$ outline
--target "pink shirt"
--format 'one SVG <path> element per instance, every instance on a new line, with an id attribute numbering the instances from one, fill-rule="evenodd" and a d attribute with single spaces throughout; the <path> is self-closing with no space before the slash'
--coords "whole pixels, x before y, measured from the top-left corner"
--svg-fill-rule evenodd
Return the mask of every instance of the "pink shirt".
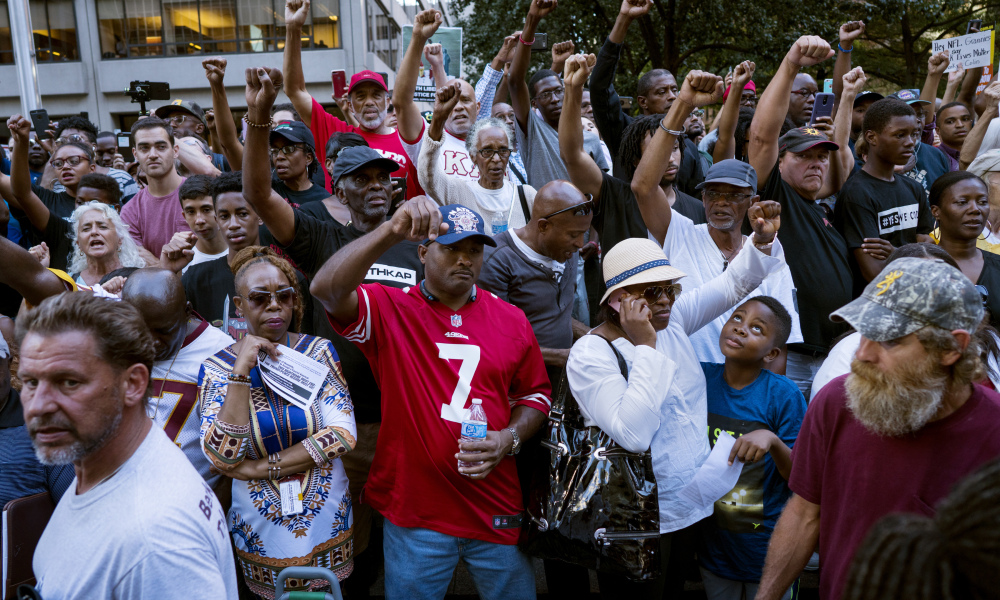
<path id="1" fill-rule="evenodd" d="M 159 259 L 162 247 L 169 242 L 175 232 L 191 230 L 184 219 L 179 199 L 179 186 L 171 194 L 161 197 L 152 196 L 146 187 L 124 205 L 121 212 L 122 219 L 129 227 L 130 235 L 135 242 L 146 249 Z"/>

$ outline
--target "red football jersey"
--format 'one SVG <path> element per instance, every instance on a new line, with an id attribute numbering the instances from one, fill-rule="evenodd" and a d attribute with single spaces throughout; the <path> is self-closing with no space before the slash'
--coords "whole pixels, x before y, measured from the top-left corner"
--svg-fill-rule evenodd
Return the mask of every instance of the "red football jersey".
<path id="1" fill-rule="evenodd" d="M 456 312 L 436 301 L 426 299 L 416 285 L 405 291 L 374 283 L 358 287 L 359 319 L 345 328 L 333 323 L 337 330 L 363 350 L 369 361 L 382 394 L 382 422 L 373 464 L 362 499 L 397 526 L 426 528 L 450 535 L 506 544 L 516 544 L 523 507 L 514 458 L 506 457 L 484 480 L 474 480 L 457 472 L 457 459 L 460 423 L 473 398 L 481 398 L 490 430 L 498 431 L 508 427 L 513 406 L 525 405 L 548 414 L 551 390 L 538 342 L 523 312 L 480 288 L 474 299 Z"/>

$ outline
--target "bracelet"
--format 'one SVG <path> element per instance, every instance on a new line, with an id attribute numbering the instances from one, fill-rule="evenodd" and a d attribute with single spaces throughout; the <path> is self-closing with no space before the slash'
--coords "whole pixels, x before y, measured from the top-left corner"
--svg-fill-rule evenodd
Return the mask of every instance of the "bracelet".
<path id="1" fill-rule="evenodd" d="M 276 480 L 280 479 L 281 466 L 268 466 L 268 476 L 269 480 Z"/>
<path id="2" fill-rule="evenodd" d="M 247 375 L 239 375 L 241 374 L 230 373 L 227 377 L 228 380 L 232 382 L 251 384 L 251 378 Z"/>
<path id="3" fill-rule="evenodd" d="M 667 133 L 675 136 L 679 137 L 684 135 L 684 131 L 676 131 L 668 129 L 663 123 L 662 119 L 659 124 L 659 127 Z"/>
<path id="4" fill-rule="evenodd" d="M 766 244 L 762 244 L 757 242 L 757 235 L 755 231 L 752 235 L 751 240 L 752 244 L 759 250 L 763 251 L 772 248 L 773 244 L 777 237 L 777 235 L 769 242 Z"/>
<path id="5" fill-rule="evenodd" d="M 851 48 L 852 49 L 847 50 L 843 49 L 838 40 L 838 45 L 837 45 L 839 50 L 844 53 L 851 53 L 853 50 L 853 44 Z"/>
<path id="6" fill-rule="evenodd" d="M 256 123 L 252 122 L 248 117 L 244 117 L 245 121 L 251 127 L 272 129 L 274 122 L 272 117 L 265 123 Z"/>
<path id="7" fill-rule="evenodd" d="M 522 36 L 519 35 L 519 39 L 520 43 L 527 46 L 531 46 L 534 42 L 534 38 L 529 42 L 525 41 Z"/>

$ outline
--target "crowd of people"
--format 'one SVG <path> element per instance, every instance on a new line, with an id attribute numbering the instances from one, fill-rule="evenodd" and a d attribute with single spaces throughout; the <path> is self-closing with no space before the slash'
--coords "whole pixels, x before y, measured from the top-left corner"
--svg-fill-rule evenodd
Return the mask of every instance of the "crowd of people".
<path id="1" fill-rule="evenodd" d="M 1000 598 L 1000 250 L 1000 165 L 1000 80 L 976 92 L 983 69 L 955 70 L 940 97 L 948 53 L 931 55 L 923 88 L 876 92 L 850 55 L 866 24 L 845 22 L 834 41 L 802 32 L 764 87 L 755 83 L 753 56 L 728 72 L 648 70 L 637 81 L 637 113 L 625 108 L 614 85 L 627 30 L 650 11 L 651 0 L 625 0 L 603 45 L 580 55 L 571 41 L 553 44 L 551 65 L 532 65 L 531 42 L 558 0 L 532 0 L 521 30 L 508 35 L 475 84 L 445 76 L 436 9 L 418 12 L 393 88 L 373 70 L 354 73 L 335 117 L 306 89 L 300 48 L 310 0 L 286 0 L 283 65 L 227 74 L 225 58 L 203 61 L 213 107 L 176 99 L 137 120 L 130 131 L 132 164 L 117 153 L 115 136 L 80 116 L 38 132 L 22 114 L 9 118 L 10 146 L 0 177 L 0 459 L 0 504 L 42 492 L 58 502 L 32 557 L 41 598 L 275 598 L 278 575 L 287 567 L 326 567 L 347 598 L 367 598 L 382 571 L 387 599 L 443 599 L 461 560 L 483 598 L 534 599 L 538 585 L 526 533 L 547 527 L 532 511 L 540 493 L 571 493 L 545 475 L 563 456 L 550 448 L 554 400 L 577 403 L 582 425 L 605 432 L 620 455 L 648 457 L 658 507 L 656 567 L 640 579 L 596 568 L 604 598 L 681 598 L 687 581 L 700 579 L 710 600 L 798 598 L 801 572 L 818 567 L 820 598 Z M 542 561 L 549 598 L 579 598 L 592 592 L 583 548 Z M 721 442 L 733 445 L 722 461 L 743 467 L 732 491 L 699 504 L 688 491 Z M 813 118 L 819 85 L 810 73 L 832 58 L 834 113 Z M 436 96 L 426 119 L 413 96 L 422 67 L 435 72 Z M 223 81 L 245 80 L 245 115 L 234 119 Z M 485 437 L 464 438 L 474 403 L 486 413 Z M 284 590 L 323 590 L 331 581 L 291 577 Z M 621 531 L 585 532 L 606 546 L 630 536 Z"/>

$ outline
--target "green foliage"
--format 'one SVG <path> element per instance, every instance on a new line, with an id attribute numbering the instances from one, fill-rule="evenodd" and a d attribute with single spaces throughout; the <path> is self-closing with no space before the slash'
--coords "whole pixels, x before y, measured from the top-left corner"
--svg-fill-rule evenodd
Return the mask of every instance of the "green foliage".
<path id="1" fill-rule="evenodd" d="M 666 68 L 682 75 L 692 69 L 707 70 L 722 75 L 740 60 L 754 60 L 757 66 L 756 83 L 766 85 L 792 43 L 803 34 L 819 35 L 836 45 L 840 23 L 863 18 L 868 30 L 856 46 L 853 61 L 892 87 L 919 87 L 923 80 L 932 39 L 964 34 L 968 19 L 1000 15 L 1000 0 L 873 0 L 866 2 L 827 0 L 767 0 L 654 0 L 649 15 L 631 25 L 618 71 L 616 86 L 622 95 L 634 95 L 637 77 L 651 68 Z M 462 21 L 468 67 L 476 74 L 494 57 L 504 36 L 521 29 L 529 4 L 524 0 L 453 0 L 453 14 L 469 13 Z M 597 53 L 615 22 L 622 0 L 562 0 L 555 12 L 542 21 L 538 31 L 548 33 L 550 43 L 573 39 L 578 52 Z M 833 60 L 822 63 L 812 74 L 819 80 L 832 76 Z M 552 57 L 538 53 L 532 63 L 532 69 L 548 67 Z"/>

